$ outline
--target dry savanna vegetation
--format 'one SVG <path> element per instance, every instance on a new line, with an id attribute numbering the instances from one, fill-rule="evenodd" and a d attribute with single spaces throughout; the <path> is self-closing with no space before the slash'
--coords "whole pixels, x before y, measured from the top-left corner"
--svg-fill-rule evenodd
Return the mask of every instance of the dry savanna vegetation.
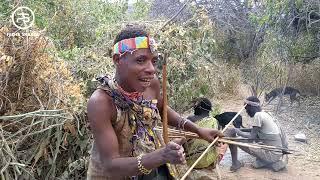
<path id="1" fill-rule="evenodd" d="M 145 0 L 138 0 L 131 3 L 122 0 L 112 1 L 59 0 L 55 1 L 47 0 L 39 1 L 20 0 L 16 1 L 0 1 L 0 175 L 2 179 L 85 179 L 92 139 L 86 116 L 86 102 L 97 85 L 95 80 L 97 76 L 114 72 L 110 51 L 114 37 L 127 23 L 137 23 L 145 26 L 157 40 L 160 52 L 167 55 L 168 72 L 168 94 L 170 106 L 181 113 L 189 110 L 194 99 L 203 96 L 213 99 L 216 107 L 227 106 L 219 103 L 227 100 L 244 98 L 243 93 L 256 95 L 263 99 L 264 93 L 277 87 L 290 86 L 298 88 L 312 109 L 309 113 L 307 107 L 303 109 L 314 117 L 309 123 L 313 124 L 312 129 L 317 134 L 320 123 L 315 104 L 318 98 L 312 98 L 320 95 L 320 3 L 316 0 L 305 1 L 301 0 L 262 1 L 240 0 L 213 1 Z M 26 6 L 35 11 L 35 23 L 28 31 L 37 32 L 40 36 L 8 36 L 7 33 L 26 32 L 13 26 L 10 15 L 18 6 Z M 158 64 L 158 75 L 161 80 L 161 64 Z"/>

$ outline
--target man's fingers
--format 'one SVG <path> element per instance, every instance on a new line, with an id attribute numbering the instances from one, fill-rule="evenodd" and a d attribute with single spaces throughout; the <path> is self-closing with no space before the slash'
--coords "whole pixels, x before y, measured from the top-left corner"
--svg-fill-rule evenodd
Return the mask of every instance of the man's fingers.
<path id="1" fill-rule="evenodd" d="M 181 159 L 179 159 L 182 164 L 184 164 L 186 161 L 185 157 L 185 153 L 183 152 L 181 152 L 181 155 L 179 152 L 180 158 Z"/>
<path id="2" fill-rule="evenodd" d="M 180 145 L 172 141 L 168 143 L 167 146 L 168 148 L 169 146 L 169 149 L 175 150 L 179 150 L 181 148 Z"/>
<path id="3" fill-rule="evenodd" d="M 173 142 L 177 144 L 182 145 L 186 142 L 186 138 L 184 137 L 180 138 L 176 138 L 172 140 Z"/>
<path id="4" fill-rule="evenodd" d="M 216 130 L 212 131 L 211 134 L 212 136 L 213 134 L 214 138 L 219 137 L 224 137 L 224 133 L 223 135 L 222 131 Z"/>
<path id="5" fill-rule="evenodd" d="M 184 163 L 186 161 L 184 157 L 181 157 L 180 160 L 181 163 Z"/>
<path id="6" fill-rule="evenodd" d="M 171 149 L 176 150 L 180 150 L 181 148 L 183 152 L 184 151 L 183 148 L 182 144 L 187 140 L 184 138 L 183 139 L 181 138 L 182 139 L 178 138 L 180 139 L 175 139 L 169 142 L 167 146 Z"/>
<path id="7" fill-rule="evenodd" d="M 224 137 L 224 135 L 221 131 L 217 131 L 216 135 L 220 137 Z"/>
<path id="8" fill-rule="evenodd" d="M 184 152 L 184 149 L 181 145 L 181 147 L 178 151 L 182 156 Z"/>

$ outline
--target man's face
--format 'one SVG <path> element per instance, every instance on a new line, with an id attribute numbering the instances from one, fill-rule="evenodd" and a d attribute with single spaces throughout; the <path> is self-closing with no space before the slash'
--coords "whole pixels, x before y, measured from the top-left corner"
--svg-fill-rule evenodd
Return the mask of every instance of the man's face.
<path id="1" fill-rule="evenodd" d="M 122 84 L 122 88 L 130 92 L 143 92 L 146 88 L 150 86 L 151 80 L 155 78 L 156 69 L 155 65 L 158 59 L 157 55 L 151 53 L 149 49 L 137 49 L 132 53 L 128 52 L 119 58 L 114 57 L 114 61 L 116 64 L 119 77 Z"/>
<path id="2" fill-rule="evenodd" d="M 254 108 L 251 108 L 248 104 L 245 108 L 247 113 L 250 117 L 254 117 L 255 113 L 256 112 L 252 109 Z"/>

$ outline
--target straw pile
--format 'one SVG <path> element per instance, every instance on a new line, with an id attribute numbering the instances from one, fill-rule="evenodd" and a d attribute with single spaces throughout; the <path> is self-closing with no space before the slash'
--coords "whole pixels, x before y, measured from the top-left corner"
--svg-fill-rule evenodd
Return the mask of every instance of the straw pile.
<path id="1" fill-rule="evenodd" d="M 1 179 L 53 179 L 53 177 L 58 177 L 70 179 L 79 179 L 85 171 L 86 159 L 88 152 L 88 139 L 85 113 L 75 113 L 81 112 L 83 100 L 80 85 L 75 83 L 67 67 L 61 60 L 50 53 L 55 51 L 54 47 L 48 38 L 41 35 L 37 37 L 8 37 L 7 33 L 14 32 L 12 28 L 5 27 L 0 28 L 0 142 L 0 173 Z"/>

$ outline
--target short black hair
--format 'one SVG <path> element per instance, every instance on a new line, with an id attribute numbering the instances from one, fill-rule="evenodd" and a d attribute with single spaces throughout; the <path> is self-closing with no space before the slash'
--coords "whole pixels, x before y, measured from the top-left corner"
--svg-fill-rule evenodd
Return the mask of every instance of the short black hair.
<path id="1" fill-rule="evenodd" d="M 129 24 L 119 32 L 116 37 L 114 41 L 114 45 L 115 44 L 120 41 L 124 39 L 127 39 L 137 37 L 147 37 L 149 35 L 148 31 L 147 31 L 145 26 L 137 24 Z"/>
<path id="2" fill-rule="evenodd" d="M 255 96 L 251 96 L 247 98 L 248 101 L 260 103 L 260 100 Z"/>
<path id="3" fill-rule="evenodd" d="M 260 106 L 253 106 L 249 104 L 247 104 L 246 108 L 245 106 L 246 111 L 250 117 L 254 117 L 254 116 L 257 112 L 261 112 L 262 110 Z M 260 100 L 255 96 L 251 96 L 249 97 L 245 100 L 253 102 L 260 103 Z"/>
<path id="4" fill-rule="evenodd" d="M 202 97 L 203 98 L 198 98 L 195 103 L 194 108 L 194 115 L 201 115 L 205 113 L 209 113 L 212 109 L 212 104 L 210 100 L 206 98 Z"/>

